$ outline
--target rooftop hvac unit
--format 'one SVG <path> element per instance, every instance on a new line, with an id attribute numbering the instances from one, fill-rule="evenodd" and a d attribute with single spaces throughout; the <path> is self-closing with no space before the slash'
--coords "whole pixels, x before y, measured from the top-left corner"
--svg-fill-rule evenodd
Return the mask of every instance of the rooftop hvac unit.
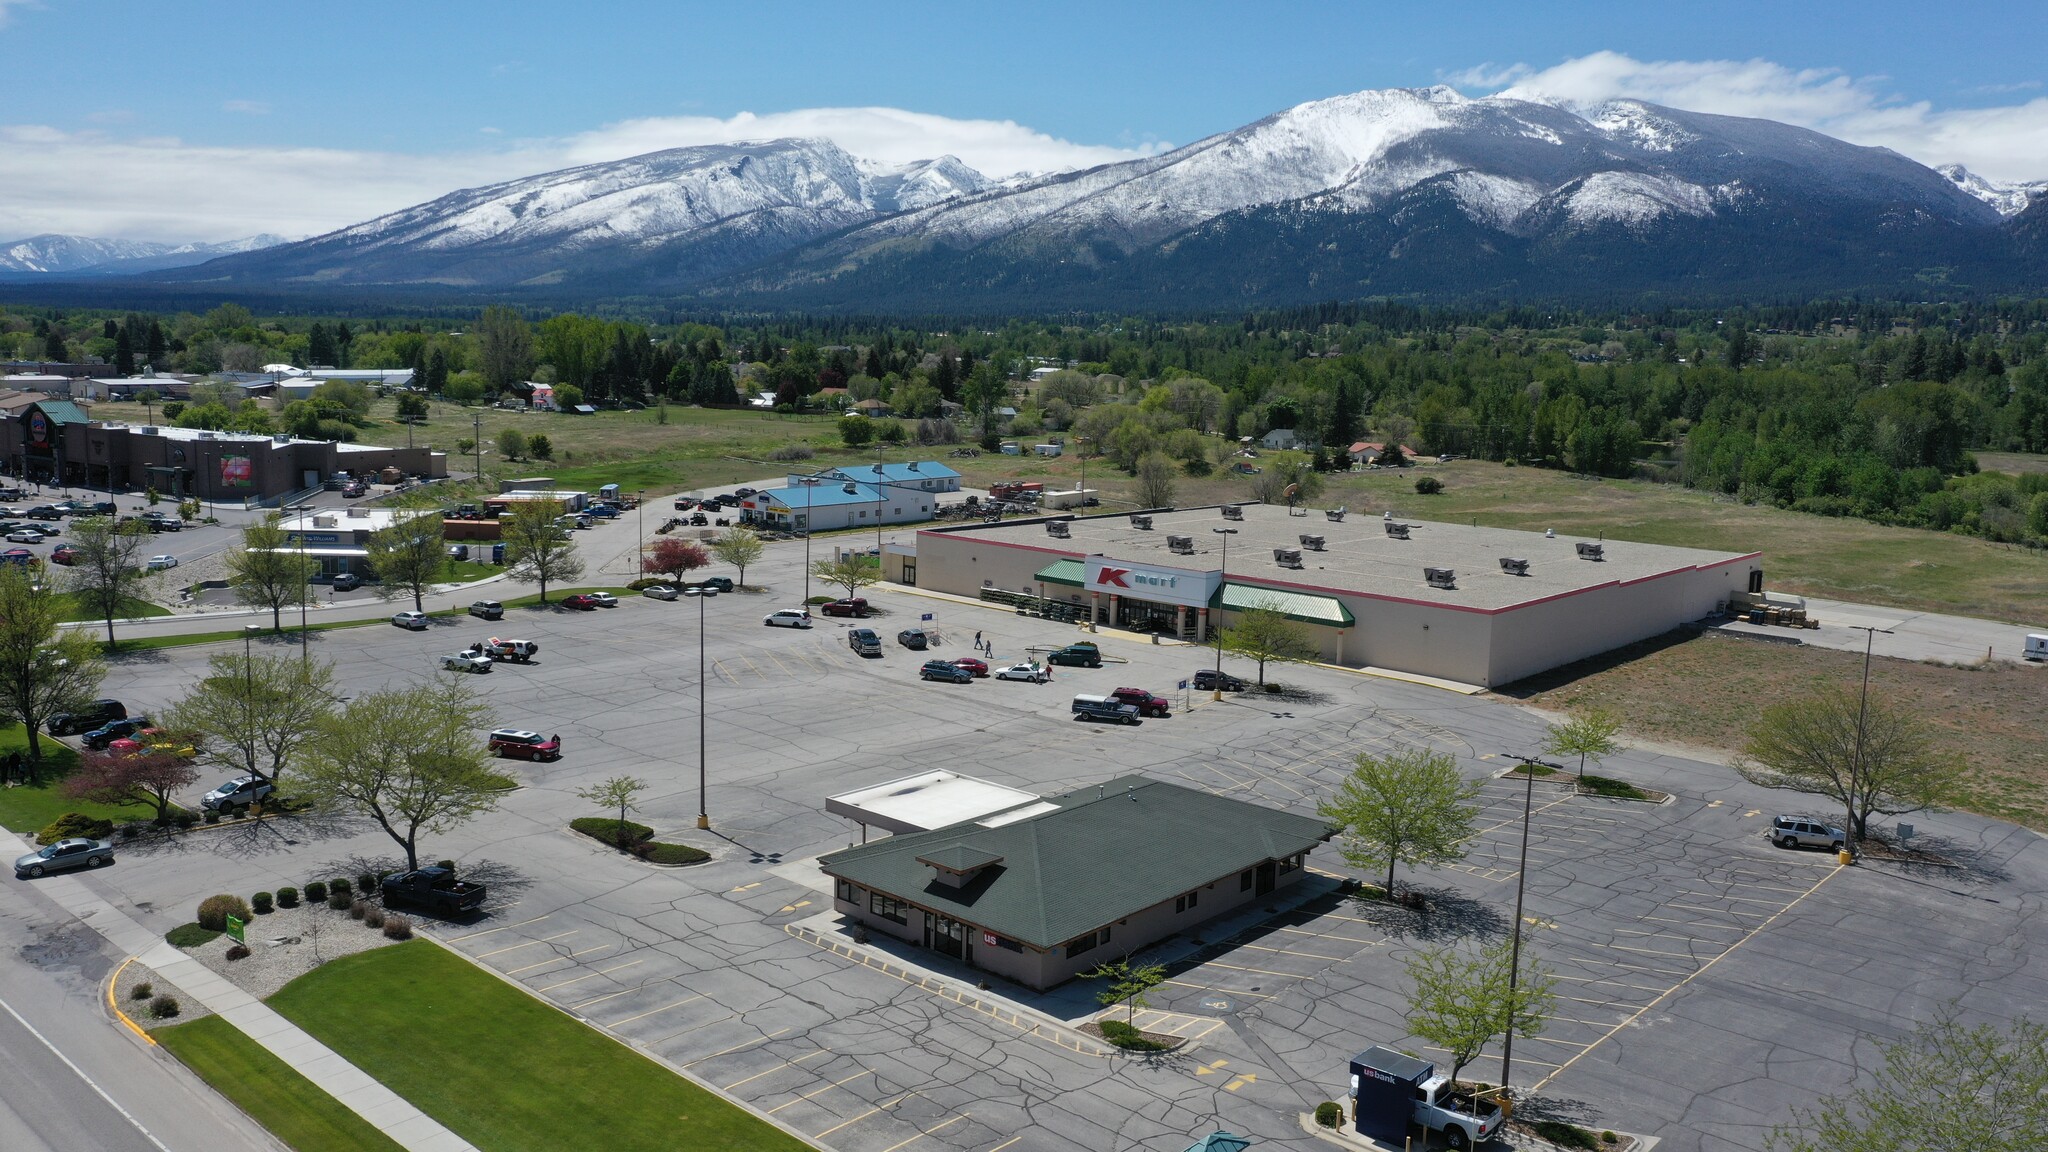
<path id="1" fill-rule="evenodd" d="M 1070 527 L 1067 521 L 1049 521 L 1044 525 L 1048 536 L 1063 539 L 1070 538 Z"/>
<path id="2" fill-rule="evenodd" d="M 1325 536 L 1319 535 L 1301 534 L 1298 538 L 1302 547 L 1309 550 L 1320 552 L 1324 550 Z"/>
<path id="3" fill-rule="evenodd" d="M 1521 558 L 1501 557 L 1499 563 L 1501 570 L 1507 574 L 1517 576 L 1524 576 L 1528 575 L 1529 560 Z"/>
<path id="4" fill-rule="evenodd" d="M 1277 564 L 1282 567 L 1298 569 L 1303 567 L 1300 548 L 1279 548 L 1274 550 L 1274 557 Z"/>
<path id="5" fill-rule="evenodd" d="M 1327 519 L 1332 522 L 1342 522 L 1348 511 L 1346 507 L 1342 506 L 1324 511 Z"/>
<path id="6" fill-rule="evenodd" d="M 1131 526 L 1136 529 L 1148 531 L 1152 529 L 1152 516 L 1148 514 L 1133 514 L 1130 518 Z"/>
<path id="7" fill-rule="evenodd" d="M 1604 560 L 1604 545 L 1595 543 L 1579 542 L 1576 545 L 1577 556 L 1581 559 L 1599 562 Z"/>
<path id="8" fill-rule="evenodd" d="M 1400 522 L 1386 521 L 1384 525 L 1385 532 L 1388 537 L 1405 540 L 1410 538 L 1410 525 Z"/>
<path id="9" fill-rule="evenodd" d="M 1227 520 L 1238 521 L 1243 520 L 1242 507 L 1235 505 L 1223 505 L 1220 510 L 1223 518 Z"/>
<path id="10" fill-rule="evenodd" d="M 1167 539 L 1169 551 L 1181 554 L 1192 554 L 1194 550 L 1193 540 L 1192 536 L 1182 536 L 1170 535 Z"/>
<path id="11" fill-rule="evenodd" d="M 1455 589 L 1455 570 L 1425 567 L 1424 572 L 1426 581 L 1432 587 L 1442 589 Z"/>

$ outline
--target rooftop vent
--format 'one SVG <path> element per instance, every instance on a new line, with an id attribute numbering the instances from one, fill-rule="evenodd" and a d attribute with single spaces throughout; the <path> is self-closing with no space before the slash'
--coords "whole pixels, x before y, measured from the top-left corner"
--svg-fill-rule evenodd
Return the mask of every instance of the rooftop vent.
<path id="1" fill-rule="evenodd" d="M 1342 506 L 1324 511 L 1327 519 L 1332 522 L 1342 522 L 1348 511 L 1346 507 Z"/>
<path id="2" fill-rule="evenodd" d="M 1130 519 L 1131 526 L 1136 529 L 1148 531 L 1152 529 L 1153 516 L 1146 514 L 1131 514 Z"/>
<path id="3" fill-rule="evenodd" d="M 1276 562 L 1280 567 L 1299 569 L 1303 566 L 1300 548 L 1275 548 L 1273 554 Z"/>
<path id="4" fill-rule="evenodd" d="M 1596 543 L 1578 542 L 1575 546 L 1579 558 L 1592 561 L 1599 562 L 1604 560 L 1604 545 Z"/>
<path id="5" fill-rule="evenodd" d="M 1300 534 L 1298 538 L 1302 547 L 1309 550 L 1319 552 L 1324 551 L 1325 537 L 1321 535 Z"/>
<path id="6" fill-rule="evenodd" d="M 1499 562 L 1500 568 L 1504 573 L 1515 576 L 1524 576 L 1528 575 L 1529 561 L 1523 558 L 1500 557 Z"/>
<path id="7" fill-rule="evenodd" d="M 908 463 L 907 467 L 908 471 L 915 472 L 920 471 L 919 462 L 913 461 Z"/>
<path id="8" fill-rule="evenodd" d="M 1049 521 L 1045 525 L 1047 535 L 1056 538 L 1065 539 L 1070 537 L 1070 527 L 1067 521 Z"/>
<path id="9" fill-rule="evenodd" d="M 1243 520 L 1242 508 L 1237 505 L 1223 505 L 1220 510 L 1222 517 L 1227 520 L 1238 521 Z"/>
<path id="10" fill-rule="evenodd" d="M 1192 536 L 1183 536 L 1171 535 L 1166 538 L 1169 551 L 1181 554 L 1192 554 L 1194 550 L 1193 540 Z"/>
<path id="11" fill-rule="evenodd" d="M 856 484 L 848 482 L 843 485 L 842 490 L 845 494 L 852 495 L 857 495 L 859 490 Z"/>
<path id="12" fill-rule="evenodd" d="M 1405 523 L 1388 521 L 1383 524 L 1387 537 L 1404 540 L 1410 538 L 1410 525 Z"/>
<path id="13" fill-rule="evenodd" d="M 1456 589 L 1455 572 L 1451 569 L 1424 567 L 1424 574 L 1427 582 L 1432 588 L 1447 589 Z"/>

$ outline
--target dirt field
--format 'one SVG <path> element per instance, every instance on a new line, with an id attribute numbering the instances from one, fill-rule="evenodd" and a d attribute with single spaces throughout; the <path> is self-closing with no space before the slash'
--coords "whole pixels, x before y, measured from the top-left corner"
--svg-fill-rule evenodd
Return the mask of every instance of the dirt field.
<path id="1" fill-rule="evenodd" d="M 1764 703 L 1792 699 L 1822 683 L 1855 686 L 1861 678 L 1861 655 L 1723 634 L 1674 633 L 1510 685 L 1501 693 L 1552 710 L 1594 703 L 1625 717 L 1627 733 L 1646 739 L 1736 751 L 1746 739 L 1746 727 Z M 1901 700 L 1933 729 L 1938 747 L 1964 767 L 1970 811 L 2048 831 L 2048 759 L 2040 751 L 2041 734 L 2048 729 L 2048 669 L 2001 662 L 1982 668 L 1963 668 L 1880 658 L 1871 667 L 1871 697 Z"/>

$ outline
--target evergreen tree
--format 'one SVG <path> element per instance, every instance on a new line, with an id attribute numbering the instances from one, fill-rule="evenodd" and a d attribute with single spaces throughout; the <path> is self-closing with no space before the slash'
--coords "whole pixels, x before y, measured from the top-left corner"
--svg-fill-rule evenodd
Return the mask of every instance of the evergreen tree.
<path id="1" fill-rule="evenodd" d="M 336 348 L 332 334 L 322 322 L 315 322 L 311 327 L 308 334 L 307 367 L 321 366 L 338 367 L 336 363 Z"/>
<path id="2" fill-rule="evenodd" d="M 149 323 L 146 344 L 146 363 L 152 367 L 161 367 L 167 365 L 168 349 L 166 337 L 158 321 L 152 319 Z"/>
<path id="3" fill-rule="evenodd" d="M 69 362 L 70 352 L 61 331 L 52 325 L 48 330 L 44 345 L 44 360 L 56 362 Z"/>
<path id="4" fill-rule="evenodd" d="M 957 398 L 956 364 L 952 355 L 942 352 L 932 375 L 931 382 L 944 400 L 953 400 Z"/>
<path id="5" fill-rule="evenodd" d="M 123 377 L 134 375 L 136 368 L 133 350 L 128 330 L 123 327 L 116 330 L 115 337 L 114 363 L 116 374 Z"/>

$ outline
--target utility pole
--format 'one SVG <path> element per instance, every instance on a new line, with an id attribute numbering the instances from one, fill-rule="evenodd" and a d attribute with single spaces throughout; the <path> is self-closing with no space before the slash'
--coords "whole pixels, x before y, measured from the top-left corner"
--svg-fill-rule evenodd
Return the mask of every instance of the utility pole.
<path id="1" fill-rule="evenodd" d="M 1528 857 L 1529 832 L 1533 808 L 1533 785 L 1535 774 L 1527 769 L 1537 766 L 1547 767 L 1560 772 L 1565 771 L 1564 767 L 1504 751 L 1500 753 L 1523 764 L 1525 781 L 1525 800 L 1520 857 L 1517 873 L 1517 890 L 1512 935 L 1509 982 L 1507 997 L 1507 1017 L 1503 1048 L 1501 1090 L 1508 1112 L 1512 1115 L 1512 1104 L 1510 1078 L 1519 973 L 1519 961 Z"/>
<path id="2" fill-rule="evenodd" d="M 1221 632 L 1216 618 L 1222 610 L 1222 591 L 1227 588 L 1227 546 L 1229 537 L 1239 532 L 1237 528 L 1213 527 L 1212 532 L 1219 535 L 1222 548 L 1220 562 L 1221 578 L 1219 582 L 1218 606 L 1212 614 L 1208 622 L 1215 649 L 1215 683 L 1212 689 L 1212 702 L 1221 701 L 1223 693 L 1222 686 L 1223 682 L 1220 668 L 1221 652 Z"/>
<path id="3" fill-rule="evenodd" d="M 699 725 L 700 810 L 697 819 L 697 828 L 709 829 L 711 825 L 708 815 L 707 790 L 707 755 L 705 685 L 705 642 L 704 637 L 705 621 L 704 596 L 700 594 L 697 598 L 699 606 Z"/>
<path id="4" fill-rule="evenodd" d="M 481 411 L 473 415 L 473 446 L 475 450 L 476 462 L 475 476 L 477 481 L 481 486 L 483 476 L 481 461 L 482 448 L 481 431 Z"/>

